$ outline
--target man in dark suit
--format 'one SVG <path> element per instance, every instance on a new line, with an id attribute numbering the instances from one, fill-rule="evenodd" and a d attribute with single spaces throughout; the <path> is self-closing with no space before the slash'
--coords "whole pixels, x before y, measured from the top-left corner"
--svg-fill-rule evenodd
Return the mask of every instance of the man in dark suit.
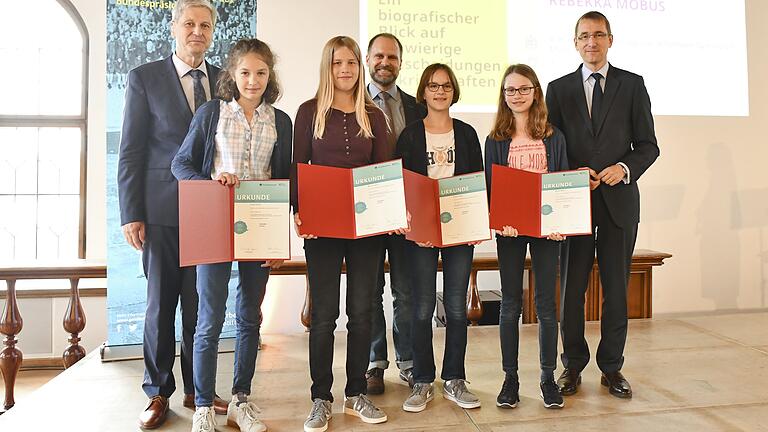
<path id="1" fill-rule="evenodd" d="M 405 240 L 403 235 L 391 235 L 386 237 L 379 268 L 379 280 L 373 300 L 372 313 L 370 363 L 367 375 L 367 394 L 380 394 L 384 392 L 383 374 L 389 364 L 387 357 L 386 322 L 383 309 L 383 296 L 385 283 L 384 272 L 385 257 L 388 252 L 390 271 L 390 283 L 393 299 L 393 335 L 397 365 L 400 370 L 399 377 L 412 385 L 412 369 L 410 289 L 408 276 L 405 265 Z M 401 67 L 402 45 L 395 35 L 381 32 L 370 39 L 366 59 L 372 81 L 367 88 L 372 99 L 384 112 L 387 117 L 390 128 L 388 139 L 390 157 L 394 154 L 397 138 L 406 125 L 423 119 L 426 115 L 426 107 L 417 103 L 414 97 L 406 93 L 395 84 Z"/>
<path id="2" fill-rule="evenodd" d="M 139 66 L 129 72 L 119 156 L 118 185 L 122 230 L 127 242 L 142 253 L 143 268 L 148 281 L 143 346 L 145 369 L 143 388 L 150 400 L 139 421 L 141 427 L 149 429 L 162 425 L 166 417 L 169 396 L 175 391 L 175 382 L 172 370 L 175 356 L 175 311 L 180 299 L 182 316 L 181 365 L 185 394 L 184 405 L 194 407 L 194 388 L 192 371 L 193 339 L 197 318 L 198 298 L 195 283 L 195 267 L 179 267 L 178 185 L 170 170 L 171 162 L 186 135 L 195 109 L 213 96 L 219 69 L 204 61 L 205 54 L 211 44 L 216 17 L 215 10 L 209 0 L 179 0 L 172 14 L 171 31 L 176 43 L 176 52 L 168 58 Z M 219 399 L 217 406 L 219 412 L 226 412 L 227 403 Z"/>
<path id="3" fill-rule="evenodd" d="M 603 292 L 603 307 L 601 319 L 601 338 L 595 359 L 603 375 L 601 381 L 615 397 L 630 398 L 632 394 L 631 386 L 621 373 L 627 330 L 627 287 L 639 220 L 639 193 L 637 182 L 659 155 L 649 98 L 641 76 L 614 67 L 607 62 L 607 52 L 613 41 L 609 22 L 603 14 L 593 11 L 585 14 L 577 21 L 574 43 L 584 62 L 576 71 L 549 83 L 546 96 L 550 121 L 564 132 L 570 166 L 588 168 L 591 176 L 593 236 L 574 236 L 568 240 L 567 273 L 561 306 L 561 328 L 564 350 L 562 358 L 565 369 L 558 382 L 563 395 L 575 394 L 581 381 L 581 372 L 589 362 L 590 354 L 584 335 L 584 303 L 589 274 L 593 265 L 596 249 Z"/>

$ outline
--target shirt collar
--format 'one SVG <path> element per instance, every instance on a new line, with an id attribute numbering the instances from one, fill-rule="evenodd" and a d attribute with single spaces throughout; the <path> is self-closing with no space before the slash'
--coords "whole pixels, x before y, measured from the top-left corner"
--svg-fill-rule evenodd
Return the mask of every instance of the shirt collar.
<path id="1" fill-rule="evenodd" d="M 582 79 L 585 83 L 589 79 L 594 72 L 590 70 L 586 65 L 582 64 L 581 71 Z M 609 69 L 609 64 L 607 61 L 604 66 L 595 72 L 600 73 L 604 79 L 607 77 L 607 73 Z"/>
<path id="2" fill-rule="evenodd" d="M 368 90 L 370 95 L 372 99 L 376 98 L 382 91 L 374 82 L 368 83 Z M 400 97 L 397 85 L 393 85 L 390 89 L 386 91 L 391 97 L 391 98 L 397 102 L 399 102 Z"/>
<path id="3" fill-rule="evenodd" d="M 202 71 L 206 77 L 208 76 L 207 71 L 206 63 L 204 60 L 198 67 L 194 68 L 190 66 L 181 59 L 180 59 L 175 52 L 172 57 L 173 63 L 179 77 L 180 78 L 188 74 L 190 70 L 196 69 Z"/>
<path id="4" fill-rule="evenodd" d="M 258 118 L 265 118 L 269 113 L 269 106 L 270 104 L 262 100 L 262 103 L 257 107 L 255 111 Z M 234 112 L 243 111 L 242 106 L 233 98 L 231 101 L 227 102 L 230 108 Z"/>

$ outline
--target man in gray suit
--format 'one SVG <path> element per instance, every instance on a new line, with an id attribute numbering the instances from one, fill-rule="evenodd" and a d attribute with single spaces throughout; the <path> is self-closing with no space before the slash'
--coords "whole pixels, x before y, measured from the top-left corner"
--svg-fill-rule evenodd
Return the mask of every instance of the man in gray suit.
<path id="1" fill-rule="evenodd" d="M 400 370 L 399 377 L 412 385 L 412 366 L 410 290 L 405 259 L 405 240 L 403 235 L 385 236 L 385 247 L 382 253 L 379 269 L 379 280 L 376 293 L 373 297 L 372 312 L 370 364 L 367 374 L 367 394 L 380 394 L 384 392 L 383 374 L 389 363 L 387 355 L 386 323 L 383 311 L 383 295 L 385 283 L 384 272 L 385 257 L 388 253 L 390 270 L 390 282 L 393 298 L 393 335 L 397 365 Z M 390 126 L 390 133 L 388 137 L 390 158 L 394 155 L 396 143 L 401 131 L 410 123 L 422 120 L 426 115 L 426 108 L 395 84 L 401 67 L 402 45 L 395 35 L 382 33 L 370 38 L 366 59 L 372 81 L 367 86 L 370 96 L 386 115 Z"/>

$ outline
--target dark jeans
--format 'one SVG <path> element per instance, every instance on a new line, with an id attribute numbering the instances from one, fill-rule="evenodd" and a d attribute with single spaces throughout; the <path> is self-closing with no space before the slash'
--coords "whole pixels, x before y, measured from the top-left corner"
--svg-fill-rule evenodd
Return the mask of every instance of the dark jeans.
<path id="1" fill-rule="evenodd" d="M 592 213 L 593 235 L 575 236 L 568 239 L 568 271 L 565 289 L 561 292 L 561 329 L 563 345 L 562 361 L 565 367 L 578 371 L 583 370 L 589 362 L 590 354 L 584 334 L 585 319 L 584 314 L 585 295 L 596 252 L 602 290 L 601 337 L 596 356 L 598 367 L 607 374 L 622 369 L 624 359 L 623 355 L 627 334 L 627 289 L 638 224 L 622 227 L 617 226 L 611 217 L 599 188 L 592 192 Z"/>
<path id="2" fill-rule="evenodd" d="M 321 238 L 304 241 L 311 300 L 311 323 L 309 339 L 309 350 L 310 372 L 312 380 L 311 397 L 333 401 L 331 390 L 333 379 L 334 332 L 339 314 L 341 263 L 346 262 L 347 282 L 346 312 L 348 317 L 347 330 L 346 379 L 345 396 L 355 396 L 366 392 L 366 373 L 370 343 L 371 305 L 383 240 L 380 235 L 356 240 Z"/>
<path id="3" fill-rule="evenodd" d="M 517 375 L 519 346 L 519 322 L 522 309 L 523 275 L 527 248 L 530 244 L 531 258 L 535 284 L 535 303 L 539 329 L 540 366 L 543 373 L 551 375 L 556 368 L 557 358 L 558 326 L 556 314 L 556 275 L 560 246 L 559 242 L 546 239 L 523 236 L 517 237 L 505 237 L 496 235 L 496 240 L 502 291 L 502 296 L 499 321 L 503 371 L 507 374 Z"/>
<path id="4" fill-rule="evenodd" d="M 419 383 L 430 383 L 434 381 L 436 372 L 432 341 L 432 319 L 436 304 L 436 283 L 438 255 L 442 255 L 443 271 L 443 299 L 446 315 L 446 325 L 445 348 L 441 378 L 445 381 L 453 379 L 466 379 L 464 364 L 467 341 L 467 326 L 466 303 L 474 246 L 462 245 L 443 248 L 423 248 L 409 241 L 407 246 L 410 270 L 412 275 L 413 315 L 412 329 L 414 368 L 414 382 Z"/>
<path id="5" fill-rule="evenodd" d="M 385 283 L 384 266 L 385 256 L 388 255 L 390 284 L 393 300 L 393 339 L 398 369 L 405 370 L 413 367 L 413 358 L 411 346 L 411 296 L 410 281 L 407 269 L 406 245 L 407 241 L 402 235 L 384 235 L 384 245 L 379 266 L 377 291 L 373 294 L 372 311 L 370 360 L 369 369 L 374 367 L 385 369 L 389 367 L 386 331 L 386 323 L 383 306 L 383 298 Z"/>
<path id="6" fill-rule="evenodd" d="M 225 319 L 228 294 L 228 285 L 231 273 L 232 262 L 197 265 L 197 282 L 199 297 L 198 321 L 194 344 L 194 357 L 195 407 L 211 407 L 214 401 L 219 340 Z M 235 316 L 236 332 L 232 394 L 242 392 L 249 396 L 251 392 L 251 382 L 254 375 L 260 335 L 261 315 L 261 307 L 264 297 L 270 269 L 261 266 L 265 261 L 238 262 L 238 279 Z"/>
<path id="7" fill-rule="evenodd" d="M 176 389 L 173 368 L 176 352 L 175 322 L 177 305 L 181 302 L 181 369 L 185 394 L 194 394 L 193 369 L 193 340 L 197 319 L 198 295 L 195 286 L 196 271 L 194 266 L 183 268 L 179 266 L 179 228 L 146 224 L 146 239 L 142 256 L 144 272 L 147 279 L 147 293 L 143 345 L 145 372 L 142 386 L 145 393 L 150 398 L 159 395 L 169 397 Z"/>

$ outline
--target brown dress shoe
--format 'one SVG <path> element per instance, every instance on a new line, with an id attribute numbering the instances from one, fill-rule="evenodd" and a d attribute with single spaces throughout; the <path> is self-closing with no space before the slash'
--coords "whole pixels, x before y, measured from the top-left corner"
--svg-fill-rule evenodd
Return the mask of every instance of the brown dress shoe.
<path id="1" fill-rule="evenodd" d="M 220 415 L 227 415 L 228 407 L 228 402 L 224 400 L 217 395 L 215 395 L 213 403 L 215 414 Z M 195 409 L 194 394 L 185 394 L 183 401 L 183 406 L 188 408 Z"/>
<path id="2" fill-rule="evenodd" d="M 139 424 L 142 429 L 153 429 L 158 427 L 163 424 L 167 417 L 168 405 L 168 400 L 166 397 L 158 395 L 151 398 L 146 408 L 139 416 Z"/>
<path id="3" fill-rule="evenodd" d="M 383 394 L 385 389 L 383 377 L 384 375 L 384 369 L 378 368 L 372 368 L 366 372 L 367 390 L 367 395 L 376 395 Z"/>

